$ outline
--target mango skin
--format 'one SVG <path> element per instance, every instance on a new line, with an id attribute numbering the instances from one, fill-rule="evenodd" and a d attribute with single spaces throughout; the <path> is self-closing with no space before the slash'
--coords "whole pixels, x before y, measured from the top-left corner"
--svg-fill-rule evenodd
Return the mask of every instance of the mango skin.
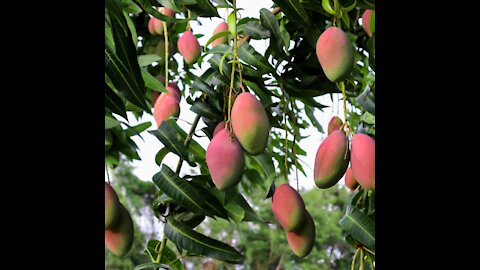
<path id="1" fill-rule="evenodd" d="M 231 122 L 234 133 L 243 149 L 247 152 L 253 155 L 257 155 L 263 152 L 267 145 L 268 137 L 269 139 L 270 123 L 267 114 L 263 106 L 257 98 L 248 92 L 243 92 L 235 100 L 231 112 Z"/>
<path id="2" fill-rule="evenodd" d="M 298 230 L 302 227 L 305 222 L 306 218 L 305 213 L 305 205 L 303 199 L 297 191 L 287 184 L 281 184 L 275 191 L 273 195 L 272 200 L 271 208 L 274 215 L 277 220 L 283 228 L 287 231 L 294 231 Z"/>
<path id="3" fill-rule="evenodd" d="M 321 144 L 318 149 L 316 154 L 314 168 L 314 180 L 317 187 L 324 189 L 334 186 L 341 178 L 345 173 L 347 169 L 349 161 L 348 140 L 344 132 L 339 130 L 334 130 Z M 346 151 L 347 153 L 345 158 Z"/>
<path id="4" fill-rule="evenodd" d="M 228 189 L 237 185 L 241 179 L 243 175 L 245 164 L 243 150 L 235 137 L 231 138 L 228 129 L 223 129 L 214 136 L 208 146 L 206 152 L 206 158 L 207 166 L 210 172 L 211 177 L 216 187 L 221 191 Z"/>
<path id="5" fill-rule="evenodd" d="M 364 30 L 370 38 L 372 35 L 370 27 L 370 20 L 372 12 L 372 10 L 368 9 L 366 10 L 365 10 L 362 16 L 362 26 Z"/>
<path id="6" fill-rule="evenodd" d="M 160 126 L 163 121 L 167 120 L 171 117 L 179 117 L 180 111 L 179 100 L 175 97 L 176 96 L 166 92 L 162 92 L 156 100 L 154 106 L 154 110 L 153 114 L 158 127 Z"/>
<path id="7" fill-rule="evenodd" d="M 226 122 L 224 121 L 222 121 L 218 123 L 213 132 L 213 136 L 214 136 L 219 132 L 225 128 L 225 126 Z"/>
<path id="8" fill-rule="evenodd" d="M 375 190 L 375 140 L 366 134 L 362 134 L 358 133 L 353 136 L 352 140 L 351 163 L 352 172 L 353 176 L 362 187 L 369 190 Z"/>
<path id="9" fill-rule="evenodd" d="M 172 82 L 168 84 L 167 89 L 168 93 L 176 98 L 176 99 L 180 101 L 182 96 L 180 90 L 176 84 L 177 83 Z M 160 96 L 161 92 L 153 91 L 152 92 L 152 104 L 156 104 L 155 103 L 159 96 Z"/>
<path id="10" fill-rule="evenodd" d="M 332 134 L 330 133 L 334 130 L 339 130 L 340 128 L 343 124 L 342 120 L 337 116 L 333 116 L 329 122 L 328 127 L 328 134 Z"/>
<path id="11" fill-rule="evenodd" d="M 290 248 L 296 256 L 300 257 L 304 257 L 308 255 L 312 250 L 315 242 L 316 232 L 314 221 L 308 211 L 305 209 L 305 213 L 306 219 L 302 227 L 298 231 L 290 232 L 286 231 L 286 237 Z"/>
<path id="12" fill-rule="evenodd" d="M 338 82 L 344 80 L 350 73 L 353 67 L 354 61 L 354 50 L 352 44 L 345 33 L 339 28 L 333 26 L 326 29 L 319 37 L 316 44 L 316 53 L 320 64 L 327 78 L 332 82 Z"/>
<path id="13" fill-rule="evenodd" d="M 121 205 L 120 204 L 119 199 L 114 189 L 106 182 L 105 183 L 105 229 L 107 229 L 114 225 L 118 220 L 120 215 L 120 209 Z"/>
<path id="14" fill-rule="evenodd" d="M 228 24 L 225 22 L 221 22 L 214 30 L 212 36 L 220 32 L 228 31 Z M 220 44 L 228 44 L 229 38 L 228 40 L 228 36 L 224 36 L 214 40 L 211 44 L 212 44 L 212 48 Z"/>
<path id="15" fill-rule="evenodd" d="M 150 34 L 155 35 L 162 35 L 164 34 L 164 30 L 163 21 L 160 20 L 152 16 L 149 20 L 148 27 Z M 169 8 L 163 7 L 161 8 L 160 8 L 159 12 L 166 16 L 173 17 L 175 16 L 175 12 Z"/>
<path id="16" fill-rule="evenodd" d="M 201 47 L 197 39 L 193 34 L 191 31 L 185 31 L 182 36 L 178 39 L 177 44 L 178 50 L 179 52 L 183 57 L 186 63 L 190 65 L 196 62 L 198 59 L 201 53 Z"/>
<path id="17" fill-rule="evenodd" d="M 131 216 L 127 209 L 120 203 L 120 216 L 118 222 L 113 226 L 105 231 L 105 244 L 108 250 L 113 254 L 118 257 L 124 256 L 131 248 L 133 243 L 134 237 L 134 230 L 133 221 Z"/>
<path id="18" fill-rule="evenodd" d="M 353 176 L 351 168 L 351 165 L 347 170 L 345 174 L 345 185 L 352 191 L 353 191 L 357 188 L 359 184 L 358 183 Z"/>

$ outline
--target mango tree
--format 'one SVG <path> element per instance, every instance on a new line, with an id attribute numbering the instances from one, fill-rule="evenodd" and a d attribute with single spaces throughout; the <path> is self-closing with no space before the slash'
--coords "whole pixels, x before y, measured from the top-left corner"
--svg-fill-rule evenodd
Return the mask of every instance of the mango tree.
<path id="1" fill-rule="evenodd" d="M 298 189 L 298 171 L 306 175 L 300 156 L 307 154 L 298 145 L 306 128 L 313 127 L 323 134 L 324 130 L 313 113 L 326 107 L 317 101 L 323 95 L 342 96 L 344 112 L 329 123 L 327 139 L 318 141 L 315 164 L 305 164 L 314 168 L 314 183 L 321 189 L 328 189 L 337 184 L 345 174 L 347 186 L 353 190 L 346 202 L 347 208 L 339 222 L 345 233 L 345 240 L 357 249 L 351 264 L 359 270 L 375 266 L 375 4 L 369 0 L 273 0 L 271 9 L 260 8 L 256 17 L 243 17 L 236 0 L 105 0 L 105 162 L 107 167 L 116 167 L 121 157 L 131 160 L 139 158 L 136 145 L 131 138 L 155 124 L 156 129 L 143 136 L 155 136 L 163 145 L 156 157 L 159 170 L 152 180 L 159 190 L 152 207 L 164 231 L 164 238 L 147 241 L 145 253 L 152 262 L 137 266 L 136 269 L 158 268 L 183 269 L 182 258 L 190 256 L 203 256 L 238 265 L 245 259 L 243 251 L 194 230 L 207 217 L 235 222 L 253 222 L 263 226 L 272 221 L 260 218 L 243 195 L 254 189 L 263 189 L 275 217 L 285 231 L 288 247 L 299 257 L 309 256 L 315 240 L 315 225 Z M 106 223 L 105 244 L 113 253 L 122 256 L 127 252 L 133 238 L 128 212 L 115 198 L 115 188 L 106 183 Z M 228 14 L 205 44 L 200 44 L 189 23 L 200 18 L 221 17 L 219 13 Z M 195 116 L 187 131 L 177 125 L 182 97 L 186 100 Z M 127 111 L 139 119 L 144 114 L 153 114 L 156 122 L 130 126 L 127 119 Z M 250 40 L 268 40 L 268 47 L 262 55 L 250 44 Z M 169 152 L 180 157 L 177 166 L 172 168 L 161 162 Z M 211 140 L 206 150 L 195 139 L 205 135 Z M 180 175 L 182 166 L 191 166 L 197 173 L 193 175 Z M 192 74 L 202 66 L 208 66 L 200 77 Z M 291 184 L 288 177 L 297 174 L 297 185 Z M 201 120 L 207 127 L 196 130 Z M 167 246 L 169 240 L 176 246 L 176 250 Z"/>

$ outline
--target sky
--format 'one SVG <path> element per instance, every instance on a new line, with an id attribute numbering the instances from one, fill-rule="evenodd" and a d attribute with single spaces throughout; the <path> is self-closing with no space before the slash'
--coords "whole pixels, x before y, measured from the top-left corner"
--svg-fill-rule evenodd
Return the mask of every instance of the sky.
<path id="1" fill-rule="evenodd" d="M 141 133 L 143 139 L 137 136 L 131 138 L 139 148 L 138 152 L 141 160 L 137 161 L 133 161 L 134 173 L 141 179 L 145 181 L 151 181 L 154 174 L 155 174 L 161 169 L 155 162 L 155 155 L 163 146 L 157 138 L 146 131 Z M 327 134 L 318 132 L 313 126 L 305 130 L 300 134 L 303 136 L 310 136 L 300 142 L 299 146 L 307 152 L 307 156 L 299 156 L 307 164 L 302 164 L 307 175 L 306 177 L 299 171 L 299 184 L 302 188 L 307 190 L 315 187 L 313 177 L 313 170 L 315 157 L 317 149 Z M 314 98 L 316 101 L 329 107 L 323 109 L 323 111 L 316 109 L 314 115 L 326 132 L 329 120 L 336 115 L 344 121 L 343 112 L 343 103 L 338 94 L 333 94 L 333 103 L 329 95 Z M 194 34 L 203 34 L 204 36 L 198 39 L 200 44 L 204 45 L 211 36 L 214 29 L 227 15 L 225 9 L 220 9 L 219 13 L 222 18 L 200 18 L 199 23 L 192 21 L 191 26 Z M 241 17 L 252 17 L 259 18 L 259 9 L 264 8 L 271 9 L 272 4 L 272 0 L 256 0 L 254 5 L 249 1 L 238 1 L 237 7 L 244 9 L 240 11 Z M 192 122 L 196 114 L 189 110 L 190 106 L 183 97 L 180 104 L 180 115 L 176 123 L 187 132 L 191 129 L 188 122 Z M 128 113 L 128 117 L 129 125 L 133 126 L 140 123 L 151 122 L 152 126 L 147 130 L 155 130 L 157 126 L 152 115 L 145 113 L 142 118 L 137 121 L 131 113 Z M 268 47 L 269 40 L 251 40 L 250 44 L 262 55 Z M 170 153 L 164 158 L 163 163 L 174 169 L 179 159 L 175 154 Z M 199 138 L 195 136 L 195 140 L 206 150 L 210 139 L 206 137 Z M 193 74 L 200 76 L 208 67 L 208 63 L 202 65 L 201 70 L 192 71 Z M 184 161 L 180 175 L 189 172 L 190 166 Z M 289 176 L 290 184 L 296 186 L 295 178 L 295 173 Z M 180 64 L 179 68 L 183 68 L 180 54 L 176 54 L 175 57 Z M 197 127 L 197 131 L 206 126 L 201 120 Z M 299 112 L 301 117 L 306 117 L 303 112 Z M 343 177 L 339 182 L 343 184 Z"/>

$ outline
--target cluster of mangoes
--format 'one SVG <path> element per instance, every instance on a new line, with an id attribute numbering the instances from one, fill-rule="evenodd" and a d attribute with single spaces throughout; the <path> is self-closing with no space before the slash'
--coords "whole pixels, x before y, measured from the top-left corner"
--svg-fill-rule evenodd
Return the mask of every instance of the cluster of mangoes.
<path id="1" fill-rule="evenodd" d="M 245 166 L 244 151 L 252 155 L 257 155 L 262 153 L 266 147 L 269 135 L 270 123 L 266 112 L 263 106 L 255 96 L 248 92 L 244 92 L 237 96 L 233 104 L 231 112 L 231 128 L 232 132 L 228 129 L 225 121 L 218 123 L 214 131 L 213 137 L 208 146 L 206 152 L 206 160 L 213 182 L 218 189 L 223 191 L 236 186 L 242 178 Z"/>
<path id="2" fill-rule="evenodd" d="M 108 250 L 113 254 L 119 257 L 123 256 L 131 249 L 134 238 L 134 230 L 132 217 L 126 208 L 120 201 L 114 189 L 105 181 L 105 244 Z"/>
<path id="3" fill-rule="evenodd" d="M 314 169 L 314 179 L 317 187 L 324 189 L 334 186 L 345 174 L 345 184 L 353 191 L 359 184 L 364 188 L 370 190 L 375 190 L 375 140 L 369 136 L 365 134 L 358 133 L 352 136 L 351 152 L 349 148 L 349 142 L 343 130 L 340 129 L 342 122 L 338 117 L 333 117 L 329 123 L 327 138 L 321 143 L 316 153 Z"/>

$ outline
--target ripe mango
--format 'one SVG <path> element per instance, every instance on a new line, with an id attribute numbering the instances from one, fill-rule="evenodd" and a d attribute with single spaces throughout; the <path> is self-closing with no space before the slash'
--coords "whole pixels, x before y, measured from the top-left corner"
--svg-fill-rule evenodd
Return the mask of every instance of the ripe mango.
<path id="1" fill-rule="evenodd" d="M 105 183 L 105 229 L 109 228 L 110 227 L 116 223 L 120 215 L 120 203 L 117 195 L 114 189 L 106 182 Z"/>
<path id="2" fill-rule="evenodd" d="M 179 101 L 174 94 L 169 93 L 165 92 L 160 94 L 160 95 L 155 102 L 154 107 L 154 117 L 156 121 L 158 128 L 161 124 L 161 123 L 171 117 L 178 117 L 180 113 Z"/>
<path id="3" fill-rule="evenodd" d="M 216 134 L 212 139 L 209 144 L 206 151 L 206 161 L 212 180 L 217 188 L 222 191 L 235 186 L 242 178 L 245 165 L 243 150 L 235 137 L 231 138 L 228 129 L 223 129 Z"/>
<path id="4" fill-rule="evenodd" d="M 316 54 L 322 68 L 327 78 L 333 82 L 339 82 L 346 78 L 350 73 L 353 67 L 354 61 L 354 50 L 352 44 L 345 33 L 339 28 L 332 26 L 324 31 L 319 37 L 316 44 Z"/>
<path id="5" fill-rule="evenodd" d="M 247 152 L 253 155 L 257 155 L 263 152 L 267 144 L 269 135 L 270 125 L 267 114 L 262 104 L 257 98 L 248 92 L 243 92 L 235 100 L 231 112 L 231 122 L 234 133 L 243 149 Z"/>
<path id="6" fill-rule="evenodd" d="M 133 221 L 131 216 L 127 209 L 120 203 L 120 212 L 119 221 L 110 228 L 105 231 L 105 244 L 108 250 L 118 257 L 124 256 L 131 248 L 133 243 L 134 237 L 134 232 Z"/>
<path id="7" fill-rule="evenodd" d="M 301 228 L 305 222 L 306 218 L 305 213 L 305 207 L 303 199 L 297 191 L 287 184 L 281 184 L 275 191 L 273 195 L 272 200 L 271 208 L 274 215 L 277 220 L 283 228 L 287 231 L 295 231 Z"/>
<path id="8" fill-rule="evenodd" d="M 344 132 L 339 130 L 334 130 L 321 144 L 318 149 L 316 154 L 314 168 L 314 180 L 316 185 L 320 188 L 325 189 L 334 186 L 341 178 L 345 173 L 347 169 L 349 161 L 348 140 Z"/>
<path id="9" fill-rule="evenodd" d="M 150 34 L 155 35 L 162 35 L 164 34 L 164 30 L 163 21 L 160 20 L 152 16 L 149 20 L 148 27 Z M 166 16 L 173 17 L 175 16 L 175 12 L 169 8 L 163 7 L 161 8 L 160 8 L 159 12 Z"/>
<path id="10" fill-rule="evenodd" d="M 334 130 L 339 130 L 340 128 L 343 124 L 342 120 L 337 116 L 333 116 L 329 122 L 328 127 L 328 134 L 332 134 L 330 133 Z"/>
<path id="11" fill-rule="evenodd" d="M 314 221 L 308 211 L 304 208 L 305 221 L 302 227 L 297 231 L 290 232 L 286 231 L 286 237 L 290 248 L 296 256 L 300 257 L 304 257 L 308 255 L 312 251 L 315 241 L 316 233 Z"/>
<path id="12" fill-rule="evenodd" d="M 353 191 L 357 188 L 359 184 L 358 183 L 353 176 L 351 168 L 351 165 L 347 170 L 345 174 L 345 185 L 352 191 Z"/>
<path id="13" fill-rule="evenodd" d="M 214 30 L 212 36 L 220 32 L 228 31 L 228 24 L 225 22 L 221 22 Z M 212 48 L 220 44 L 228 44 L 229 38 L 228 40 L 228 36 L 224 36 L 214 40 L 211 44 L 212 44 Z"/>
<path id="14" fill-rule="evenodd" d="M 372 10 L 368 9 L 366 10 L 365 10 L 362 16 L 362 26 L 364 30 L 368 35 L 370 38 L 372 35 L 370 25 L 370 20 L 372 12 Z"/>
<path id="15" fill-rule="evenodd" d="M 196 62 L 199 57 L 201 53 L 201 47 L 197 39 L 193 34 L 191 31 L 185 31 L 182 36 L 178 39 L 177 44 L 178 50 L 185 60 L 190 65 Z"/>
<path id="16" fill-rule="evenodd" d="M 369 136 L 365 134 L 357 133 L 352 137 L 351 164 L 352 172 L 353 176 L 357 181 L 363 188 L 371 190 L 375 190 L 375 140 Z"/>
<path id="17" fill-rule="evenodd" d="M 225 126 L 226 122 L 224 121 L 222 121 L 218 123 L 213 132 L 213 136 L 214 136 L 220 131 L 225 128 Z"/>

